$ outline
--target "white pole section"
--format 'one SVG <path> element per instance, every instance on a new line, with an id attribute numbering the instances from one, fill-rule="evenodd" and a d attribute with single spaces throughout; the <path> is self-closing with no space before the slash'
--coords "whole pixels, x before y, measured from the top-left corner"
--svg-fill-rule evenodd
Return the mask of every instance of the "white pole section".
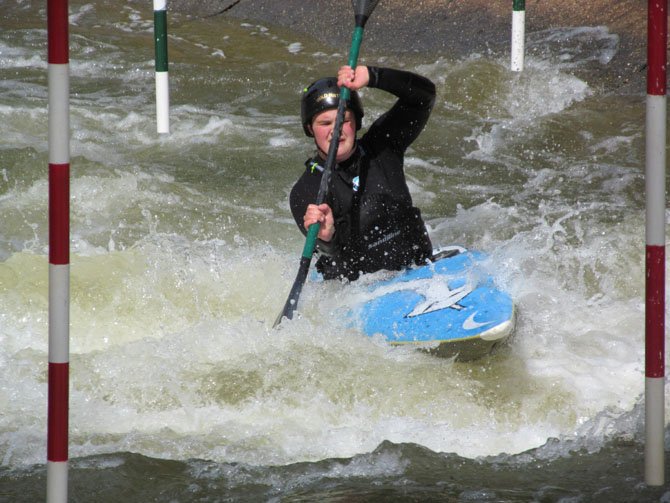
<path id="1" fill-rule="evenodd" d="M 48 400 L 47 465 L 47 503 L 66 503 L 68 496 L 68 430 L 69 396 L 69 203 L 70 196 L 69 70 L 68 0 L 47 0 L 48 48 L 48 128 L 49 150 L 49 289 Z"/>
<path id="2" fill-rule="evenodd" d="M 522 71 L 524 66 L 525 40 L 525 0 L 513 0 L 512 34 L 511 43 L 511 70 L 517 72 Z"/>
<path id="3" fill-rule="evenodd" d="M 664 430 L 665 426 L 664 409 L 665 349 L 665 196 L 666 143 L 667 17 L 667 0 L 648 0 L 647 95 L 646 120 L 646 158 L 645 175 L 646 197 L 646 286 L 645 333 L 645 480 L 648 485 L 659 486 L 664 485 Z"/>
<path id="4" fill-rule="evenodd" d="M 167 23 L 166 0 L 153 0 L 154 14 L 155 63 L 156 104 L 157 124 L 157 133 L 169 133 L 169 90 L 168 67 L 167 36 Z"/>

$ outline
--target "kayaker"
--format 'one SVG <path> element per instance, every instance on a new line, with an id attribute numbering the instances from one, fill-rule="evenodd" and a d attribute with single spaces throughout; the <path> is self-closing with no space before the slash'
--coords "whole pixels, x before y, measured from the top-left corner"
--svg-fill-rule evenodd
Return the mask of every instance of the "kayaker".
<path id="1" fill-rule="evenodd" d="M 362 274 L 384 269 L 397 270 L 413 264 L 423 264 L 432 256 L 432 245 L 419 209 L 414 206 L 404 175 L 404 152 L 421 132 L 426 124 L 435 101 L 435 86 L 429 79 L 407 71 L 379 67 L 358 65 L 354 70 L 348 66 L 341 67 L 336 78 L 321 78 L 305 88 L 301 100 L 301 118 L 305 135 L 314 138 L 316 153 L 305 162 L 306 169 L 290 192 L 290 207 L 297 224 L 303 233 L 314 223 L 320 223 L 316 249 L 319 256 L 315 266 L 325 279 L 344 278 L 354 281 Z M 340 91 L 339 86 L 345 86 L 351 90 L 326 201 L 318 206 L 313 204 L 316 199 L 336 117 Z M 379 89 L 397 96 L 395 104 L 375 121 L 361 138 L 357 140 L 357 133 L 361 128 L 364 111 L 357 91 L 364 87 Z"/>

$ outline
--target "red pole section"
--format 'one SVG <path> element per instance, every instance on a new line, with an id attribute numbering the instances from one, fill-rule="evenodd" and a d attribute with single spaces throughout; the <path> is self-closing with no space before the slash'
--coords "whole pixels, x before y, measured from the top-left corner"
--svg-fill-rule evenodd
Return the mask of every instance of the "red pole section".
<path id="1" fill-rule="evenodd" d="M 647 484 L 662 486 L 664 482 L 664 438 L 665 420 L 664 416 L 665 338 L 665 195 L 666 137 L 667 23 L 667 0 L 648 0 L 648 39 L 646 127 L 646 158 L 645 175 L 646 197 L 646 240 L 645 361 L 645 480 Z"/>
<path id="2" fill-rule="evenodd" d="M 68 29 L 68 0 L 47 0 L 48 60 L 49 200 L 49 334 L 47 452 L 47 502 L 52 503 L 66 502 L 68 497 L 68 424 L 69 402 L 69 237 L 70 163 L 69 140 L 69 52 Z"/>

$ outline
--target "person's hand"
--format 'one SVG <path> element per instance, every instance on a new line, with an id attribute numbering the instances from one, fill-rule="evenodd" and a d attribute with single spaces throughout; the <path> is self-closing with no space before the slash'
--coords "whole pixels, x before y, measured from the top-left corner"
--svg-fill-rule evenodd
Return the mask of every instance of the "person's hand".
<path id="1" fill-rule="evenodd" d="M 323 241 L 327 242 L 331 241 L 335 232 L 335 228 L 333 215 L 331 209 L 328 204 L 324 203 L 320 205 L 309 204 L 303 219 L 305 229 L 309 229 L 311 225 L 318 222 L 320 225 L 319 232 L 317 237 Z"/>
<path id="2" fill-rule="evenodd" d="M 369 81 L 369 72 L 367 66 L 361 65 L 353 69 L 349 66 L 345 65 L 340 68 L 338 72 L 338 86 L 342 87 L 343 86 L 348 88 L 353 91 L 356 91 L 368 85 Z"/>

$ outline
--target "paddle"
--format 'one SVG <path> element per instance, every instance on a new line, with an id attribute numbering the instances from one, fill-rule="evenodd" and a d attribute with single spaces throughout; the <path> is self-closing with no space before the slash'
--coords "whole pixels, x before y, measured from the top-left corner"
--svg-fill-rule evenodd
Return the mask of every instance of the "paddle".
<path id="1" fill-rule="evenodd" d="M 292 319 L 293 313 L 297 307 L 298 300 L 309 271 L 311 260 L 315 247 L 320 224 L 316 223 L 309 227 L 301 258 L 298 272 L 284 307 L 274 323 L 273 328 L 280 324 L 283 318 Z M 346 102 L 350 97 L 350 89 L 341 86 L 339 101 L 334 128 L 316 201 L 317 206 L 326 200 L 331 173 L 334 166 L 339 143 L 339 139 L 345 114 Z M 348 66 L 355 68 L 357 63 L 359 51 L 363 36 L 364 26 L 379 0 L 352 0 L 355 17 L 355 29 L 353 33 L 349 55 Z"/>

